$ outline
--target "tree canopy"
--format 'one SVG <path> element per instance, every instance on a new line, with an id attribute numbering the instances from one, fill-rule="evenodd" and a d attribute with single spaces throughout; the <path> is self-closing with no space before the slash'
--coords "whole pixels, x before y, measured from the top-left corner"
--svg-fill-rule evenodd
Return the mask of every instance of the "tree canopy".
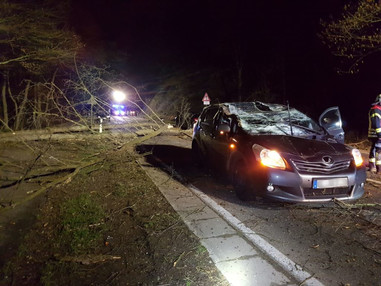
<path id="1" fill-rule="evenodd" d="M 381 35 L 380 31 L 381 25 L 381 6 L 378 1 L 370 0 L 355 1 L 345 6 L 341 16 L 337 19 L 327 22 L 323 21 L 322 24 L 323 29 L 320 35 L 322 40 L 331 50 L 333 54 L 341 59 L 341 64 L 340 71 L 345 72 L 354 73 L 359 71 L 359 65 L 363 63 L 365 59 L 381 51 Z"/>
<path id="2" fill-rule="evenodd" d="M 81 43 L 78 36 L 68 29 L 65 20 L 65 11 L 67 11 L 64 1 L 57 4 L 51 5 L 49 1 L 40 1 L 39 5 L 28 3 L 15 3 L 4 0 L 0 0 L 0 47 L 2 51 L 0 58 L 0 70 L 10 70 L 21 66 L 27 71 L 35 74 L 40 73 L 48 66 L 56 65 L 73 61 L 73 56 L 81 46 Z"/>
<path id="3" fill-rule="evenodd" d="M 29 1 L 14 1 L 0 0 L 0 47 L 1 51 L 0 58 L 1 106 L 0 121 L 5 129 L 20 129 L 33 127 L 41 127 L 42 122 L 48 122 L 42 118 L 48 114 L 52 117 L 52 109 L 54 105 L 54 89 L 58 75 L 62 74 L 70 66 L 74 66 L 73 59 L 83 46 L 79 38 L 67 25 L 67 12 L 69 7 L 67 1 L 54 2 L 49 0 Z"/>

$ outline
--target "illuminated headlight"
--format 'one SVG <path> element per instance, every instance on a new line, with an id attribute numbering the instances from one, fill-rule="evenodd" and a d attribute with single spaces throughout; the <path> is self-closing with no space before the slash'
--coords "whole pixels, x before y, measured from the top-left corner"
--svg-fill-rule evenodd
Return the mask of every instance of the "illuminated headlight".
<path id="1" fill-rule="evenodd" d="M 252 147 L 252 150 L 254 154 L 257 161 L 262 165 L 271 168 L 286 170 L 287 166 L 285 161 L 282 157 L 278 152 L 274 150 L 270 150 L 258 144 L 254 144 Z"/>
<path id="2" fill-rule="evenodd" d="M 283 159 L 278 152 L 273 150 L 263 149 L 260 153 L 260 160 L 263 165 L 271 168 L 282 169 L 286 169 L 286 165 Z"/>
<path id="3" fill-rule="evenodd" d="M 362 165 L 363 163 L 363 159 L 361 153 L 358 149 L 352 149 L 352 153 L 356 167 L 358 167 Z"/>

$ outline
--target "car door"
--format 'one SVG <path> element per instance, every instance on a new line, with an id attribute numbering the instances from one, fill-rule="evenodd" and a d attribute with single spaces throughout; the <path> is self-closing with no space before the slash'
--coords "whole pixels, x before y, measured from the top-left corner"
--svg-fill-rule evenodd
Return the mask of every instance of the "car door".
<path id="1" fill-rule="evenodd" d="M 201 148 L 209 155 L 211 151 L 212 138 L 214 135 L 213 128 L 214 130 L 214 119 L 216 114 L 218 110 L 218 107 L 211 107 L 206 110 L 205 109 L 205 114 L 201 117 L 200 128 L 200 141 L 202 145 Z"/>
<path id="2" fill-rule="evenodd" d="M 344 143 L 344 131 L 342 127 L 342 121 L 339 109 L 338 107 L 331 107 L 327 109 L 320 115 L 319 119 L 319 123 L 321 127 L 322 127 L 340 143 Z"/>
<path id="3" fill-rule="evenodd" d="M 223 168 L 226 166 L 226 162 L 230 153 L 229 146 L 229 140 L 230 132 L 219 131 L 219 126 L 223 124 L 224 125 L 230 126 L 230 121 L 224 113 L 223 110 L 219 110 L 219 111 L 215 116 L 213 132 L 213 136 L 211 138 L 211 154 L 217 166 Z"/>

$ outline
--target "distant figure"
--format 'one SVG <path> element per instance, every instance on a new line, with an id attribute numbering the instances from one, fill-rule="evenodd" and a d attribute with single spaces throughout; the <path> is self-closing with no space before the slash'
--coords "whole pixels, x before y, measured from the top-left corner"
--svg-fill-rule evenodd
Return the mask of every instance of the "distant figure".
<path id="1" fill-rule="evenodd" d="M 371 147 L 369 157 L 369 169 L 372 173 L 376 173 L 381 172 L 381 93 L 376 98 L 375 102 L 372 105 L 369 112 L 369 122 L 368 137 L 371 142 Z"/>

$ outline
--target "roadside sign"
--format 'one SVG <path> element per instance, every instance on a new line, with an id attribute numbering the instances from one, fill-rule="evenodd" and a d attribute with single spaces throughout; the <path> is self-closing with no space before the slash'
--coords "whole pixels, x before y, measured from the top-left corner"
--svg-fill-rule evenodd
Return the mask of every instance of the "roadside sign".
<path id="1" fill-rule="evenodd" d="M 202 100 L 204 105 L 210 105 L 210 99 L 207 93 L 206 92 Z"/>

